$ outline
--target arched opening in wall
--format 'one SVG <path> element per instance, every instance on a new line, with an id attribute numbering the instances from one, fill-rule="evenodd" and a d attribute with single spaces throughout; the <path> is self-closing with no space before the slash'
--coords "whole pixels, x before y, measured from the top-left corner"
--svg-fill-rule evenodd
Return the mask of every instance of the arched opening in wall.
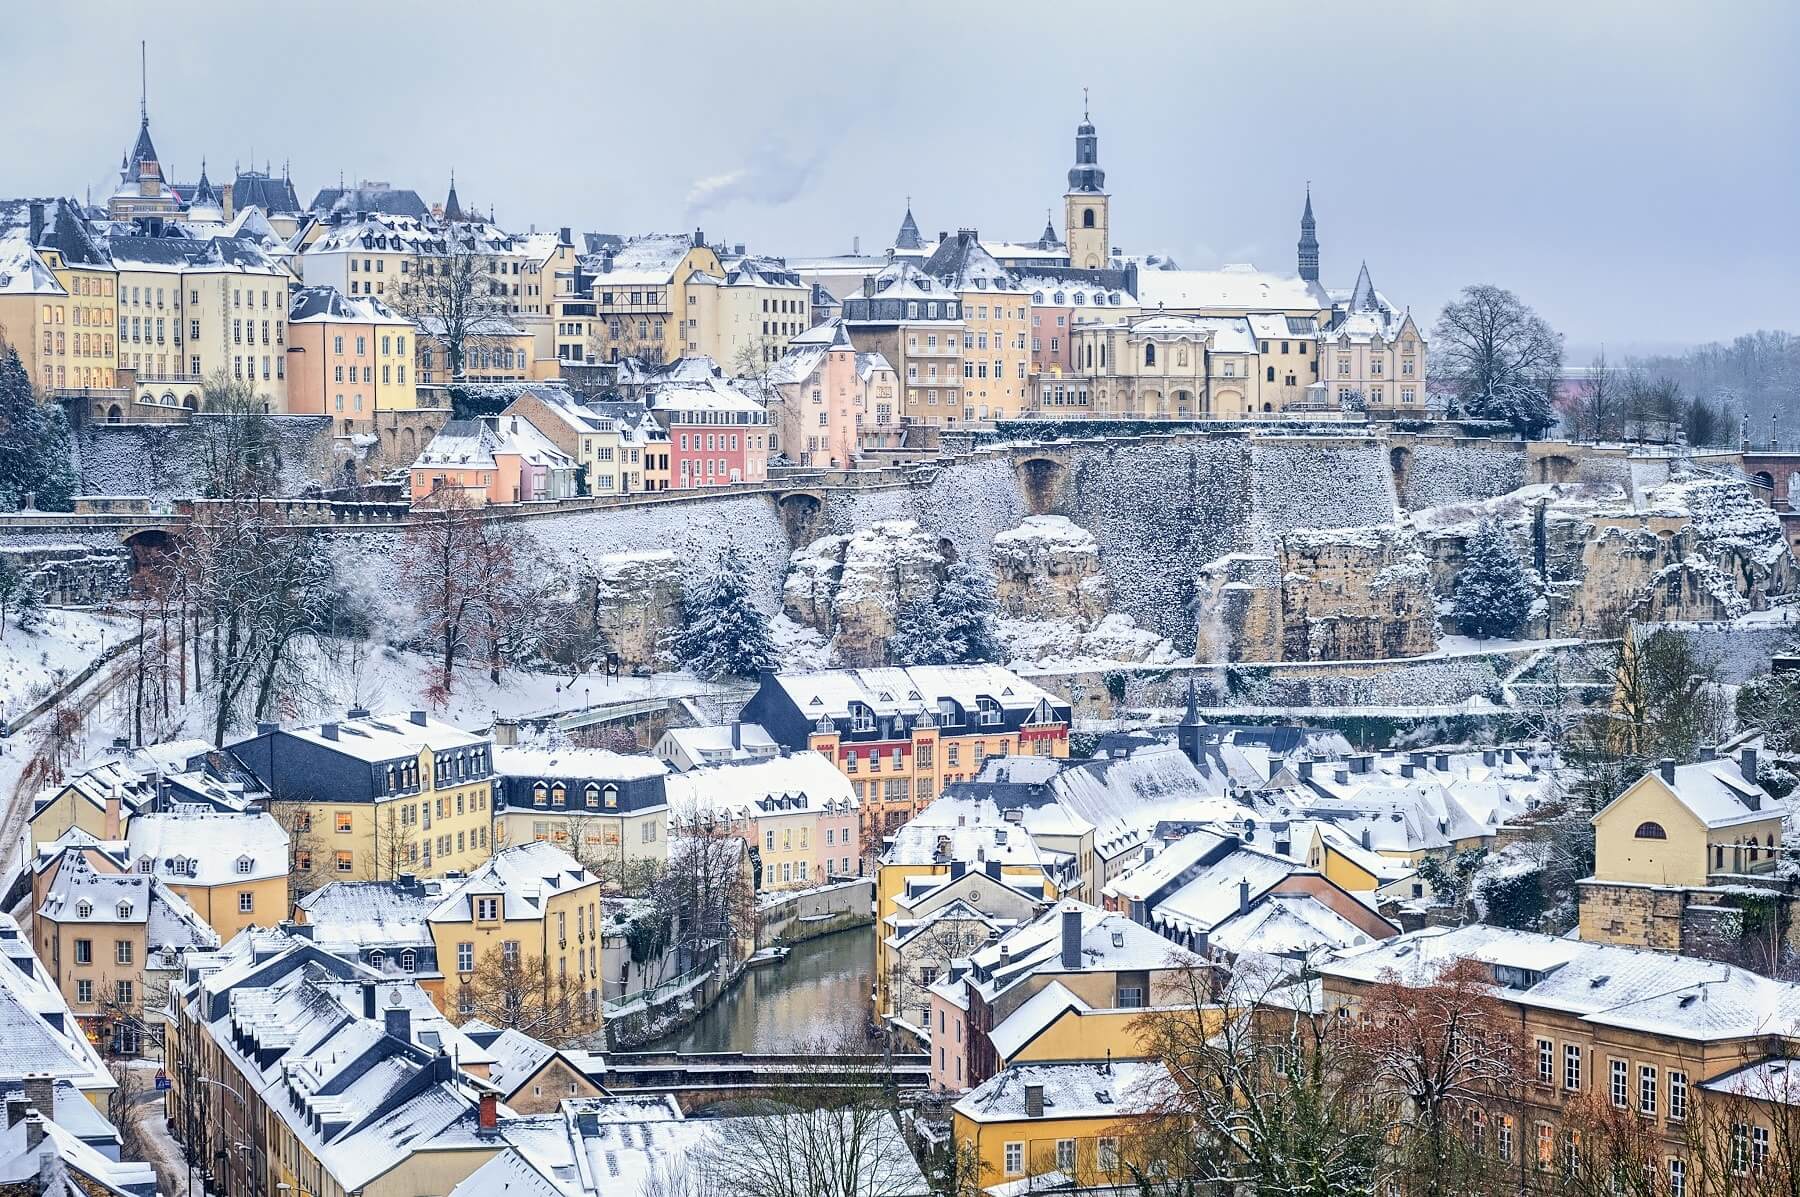
<path id="1" fill-rule="evenodd" d="M 1776 496 L 1775 479 L 1770 471 L 1758 471 L 1753 477 L 1753 483 L 1763 491 L 1762 497 L 1772 506 L 1776 506 Z"/>
<path id="2" fill-rule="evenodd" d="M 106 418 L 107 422 L 116 424 L 122 422 L 122 408 L 117 404 L 112 404 L 107 410 Z"/>
<path id="3" fill-rule="evenodd" d="M 417 435 L 410 426 L 401 429 L 399 439 L 401 447 L 403 453 L 409 456 L 416 456 L 417 448 Z"/>
<path id="4" fill-rule="evenodd" d="M 128 536 L 124 543 L 131 555 L 132 583 L 134 589 L 141 589 L 145 581 L 152 573 L 161 572 L 179 545 L 174 536 L 162 529 L 145 529 Z"/>
<path id="5" fill-rule="evenodd" d="M 778 512 L 785 532 L 791 545 L 798 547 L 816 538 L 814 530 L 822 514 L 823 504 L 821 497 L 809 492 L 795 492 L 781 496 L 778 500 Z"/>
<path id="6" fill-rule="evenodd" d="M 1096 227 L 1096 220 L 1094 208 L 1086 208 L 1083 210 L 1082 227 L 1090 229 Z"/>
<path id="7" fill-rule="evenodd" d="M 1563 483 L 1576 481 L 1578 472 L 1578 463 L 1568 456 L 1558 454 L 1540 458 L 1538 464 L 1538 482 L 1543 483 Z"/>
<path id="8" fill-rule="evenodd" d="M 1397 495 L 1404 495 L 1408 473 L 1412 458 L 1411 450 L 1403 446 L 1392 448 L 1389 454 L 1390 467 Z"/>
<path id="9" fill-rule="evenodd" d="M 1022 461 L 1017 468 L 1022 493 L 1026 501 L 1029 514 L 1036 515 L 1052 514 L 1060 500 L 1065 471 L 1063 464 L 1049 458 L 1033 457 Z"/>
<path id="10" fill-rule="evenodd" d="M 200 409 L 200 402 L 197 394 L 190 393 L 183 398 L 181 406 L 187 410 L 193 412 L 198 412 Z"/>
<path id="11" fill-rule="evenodd" d="M 945 537 L 939 539 L 937 546 L 939 554 L 946 564 L 954 564 L 959 558 L 959 553 L 954 543 L 949 538 Z"/>
<path id="12" fill-rule="evenodd" d="M 1192 397 L 1191 393 L 1185 390 L 1178 390 L 1174 396 L 1177 414 L 1186 415 L 1191 414 Z"/>

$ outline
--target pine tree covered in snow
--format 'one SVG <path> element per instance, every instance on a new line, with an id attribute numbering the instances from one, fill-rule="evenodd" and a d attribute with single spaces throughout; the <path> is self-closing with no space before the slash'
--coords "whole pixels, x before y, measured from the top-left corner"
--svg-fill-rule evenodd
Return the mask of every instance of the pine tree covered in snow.
<path id="1" fill-rule="evenodd" d="M 62 408 L 54 403 L 39 405 L 18 352 L 0 342 L 0 433 L 0 509 L 15 510 L 30 496 L 36 507 L 45 510 L 68 510 L 75 485 L 71 459 L 69 428 Z"/>
<path id="2" fill-rule="evenodd" d="M 726 676 L 755 677 L 760 669 L 774 665 L 777 657 L 766 618 L 751 599 L 748 574 L 730 551 L 721 554 L 716 572 L 683 600 L 683 627 L 673 642 L 678 659 L 702 678 L 715 679 Z"/>
<path id="3" fill-rule="evenodd" d="M 1535 587 L 1523 561 L 1506 532 L 1494 520 L 1484 520 L 1467 544 L 1454 598 L 1454 613 L 1464 633 L 1481 638 L 1493 636 L 1510 637 L 1522 630 L 1536 599 Z"/>
<path id="4" fill-rule="evenodd" d="M 898 612 L 894 631 L 887 641 L 888 663 L 899 666 L 957 664 L 963 644 L 947 635 L 947 626 L 935 602 L 915 601 L 904 604 Z"/>
<path id="5" fill-rule="evenodd" d="M 997 601 L 990 581 L 984 573 L 960 559 L 951 565 L 937 593 L 934 604 L 953 663 L 980 663 L 999 661 L 1002 655 L 994 623 Z"/>

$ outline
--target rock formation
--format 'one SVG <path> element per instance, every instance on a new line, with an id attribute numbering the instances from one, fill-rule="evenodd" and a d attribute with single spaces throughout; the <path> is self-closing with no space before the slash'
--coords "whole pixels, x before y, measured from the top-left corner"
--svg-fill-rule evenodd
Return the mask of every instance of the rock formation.
<path id="1" fill-rule="evenodd" d="M 1137 625 L 1129 615 L 1113 611 L 1114 593 L 1100 566 L 1098 543 L 1094 535 L 1063 516 L 1029 516 L 1017 527 L 995 534 L 993 548 L 1000 637 L 1013 661 L 1038 661 L 1086 659 L 1113 662 L 1168 662 L 1178 658 L 1167 640 Z"/>
<path id="2" fill-rule="evenodd" d="M 680 627 L 682 588 L 680 559 L 672 550 L 608 554 L 597 559 L 590 581 L 595 625 L 609 651 L 618 653 L 626 671 L 656 666 L 666 634 Z"/>
<path id="3" fill-rule="evenodd" d="M 782 593 L 783 612 L 788 618 L 831 639 L 834 660 L 845 666 L 882 665 L 899 608 L 907 603 L 931 601 L 946 564 L 936 542 L 913 520 L 890 520 L 848 534 L 824 537 L 792 553 Z"/>

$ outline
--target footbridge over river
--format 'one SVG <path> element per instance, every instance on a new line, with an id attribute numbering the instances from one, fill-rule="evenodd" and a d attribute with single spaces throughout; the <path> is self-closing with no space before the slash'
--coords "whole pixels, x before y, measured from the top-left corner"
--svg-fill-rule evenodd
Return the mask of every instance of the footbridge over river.
<path id="1" fill-rule="evenodd" d="M 672 1094 L 685 1113 L 691 1114 L 727 1102 L 857 1090 L 872 1092 L 892 1091 L 902 1099 L 922 1093 L 929 1087 L 929 1057 L 925 1054 L 859 1054 L 822 1056 L 816 1053 L 691 1053 L 666 1051 L 606 1053 L 603 1064 L 588 1076 L 611 1093 Z"/>

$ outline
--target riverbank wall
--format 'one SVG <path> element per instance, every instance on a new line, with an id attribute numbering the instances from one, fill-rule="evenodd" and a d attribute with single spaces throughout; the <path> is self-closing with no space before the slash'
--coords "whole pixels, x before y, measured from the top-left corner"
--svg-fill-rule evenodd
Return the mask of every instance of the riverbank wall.
<path id="1" fill-rule="evenodd" d="M 862 877 L 805 890 L 767 895 L 758 902 L 757 948 L 802 942 L 838 931 L 867 925 L 873 921 L 874 877 Z"/>

